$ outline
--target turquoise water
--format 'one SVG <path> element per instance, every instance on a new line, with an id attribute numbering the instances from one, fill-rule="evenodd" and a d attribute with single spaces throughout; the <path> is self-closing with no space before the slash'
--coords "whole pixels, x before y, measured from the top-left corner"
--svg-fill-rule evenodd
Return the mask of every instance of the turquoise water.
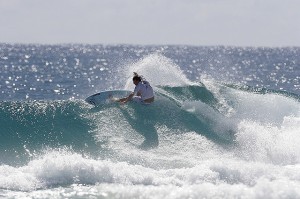
<path id="1" fill-rule="evenodd" d="M 300 117 L 299 74 L 299 48 L 272 49 L 254 48 L 160 46 L 108 46 L 62 45 L 58 46 L 14 45 L 1 44 L 1 71 L 0 134 L 0 196 L 8 198 L 204 198 L 298 198 L 300 194 L 299 168 L 300 158 L 300 141 L 299 137 Z M 142 74 L 154 87 L 156 99 L 152 105 L 146 106 L 130 103 L 125 105 L 111 104 L 95 107 L 88 104 L 84 101 L 86 97 L 102 90 L 119 89 L 133 89 L 131 76 L 134 71 Z"/>

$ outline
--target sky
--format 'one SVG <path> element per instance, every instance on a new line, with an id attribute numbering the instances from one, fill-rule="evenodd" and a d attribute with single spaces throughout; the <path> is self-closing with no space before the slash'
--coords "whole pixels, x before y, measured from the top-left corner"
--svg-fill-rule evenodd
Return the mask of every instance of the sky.
<path id="1" fill-rule="evenodd" d="M 186 45 L 207 46 L 215 45 L 238 46 L 264 46 L 269 47 L 300 46 L 300 0 L 0 0 L 0 43 L 34 43 L 49 44 L 72 43 L 103 44 L 127 44 L 150 45 Z"/>

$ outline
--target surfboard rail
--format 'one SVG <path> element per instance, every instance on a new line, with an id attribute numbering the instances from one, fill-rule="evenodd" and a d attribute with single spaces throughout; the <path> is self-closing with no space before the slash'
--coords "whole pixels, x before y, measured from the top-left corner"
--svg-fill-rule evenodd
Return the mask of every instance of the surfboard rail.
<path id="1" fill-rule="evenodd" d="M 86 98 L 85 101 L 90 104 L 95 106 L 112 103 L 116 101 L 118 99 L 128 96 L 133 91 L 125 90 L 105 90 L 107 91 L 102 91 L 98 93 L 92 95 Z"/>

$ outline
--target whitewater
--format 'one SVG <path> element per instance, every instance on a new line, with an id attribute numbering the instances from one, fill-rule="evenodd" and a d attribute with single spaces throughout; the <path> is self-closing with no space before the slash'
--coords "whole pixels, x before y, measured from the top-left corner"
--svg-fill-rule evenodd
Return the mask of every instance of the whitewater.
<path id="1" fill-rule="evenodd" d="M 7 198 L 173 198 L 300 198 L 300 48 L 262 48 L 171 46 L 91 45 L 70 44 L 58 45 L 42 45 L 0 44 L 0 197 Z M 130 103 L 123 105 L 115 103 L 95 107 L 86 103 L 85 98 L 100 91 L 118 89 L 133 90 L 132 77 L 133 71 L 141 74 L 151 83 L 155 92 L 155 102 L 149 106 Z"/>

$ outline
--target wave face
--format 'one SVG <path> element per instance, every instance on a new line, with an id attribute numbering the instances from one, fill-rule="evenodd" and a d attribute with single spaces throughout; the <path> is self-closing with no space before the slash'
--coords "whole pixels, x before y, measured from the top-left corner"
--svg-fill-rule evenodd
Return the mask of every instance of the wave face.
<path id="1" fill-rule="evenodd" d="M 1 163 L 6 163 L 13 161 L 12 163 L 19 163 L 35 155 L 34 153 L 48 147 L 53 148 L 64 146 L 71 146 L 81 150 L 86 150 L 90 147 L 95 146 L 93 139 L 89 132 L 92 127 L 88 120 L 82 117 L 83 111 L 80 107 L 80 102 L 70 101 L 34 101 L 30 102 L 1 102 L 0 105 L 1 129 L 1 138 L 0 144 L 2 153 L 1 154 Z"/>
<path id="2" fill-rule="evenodd" d="M 98 50 L 104 54 L 113 49 L 114 53 L 125 54 L 134 51 L 136 57 L 132 57 L 116 68 L 110 69 L 108 60 L 103 71 L 98 67 L 86 67 L 80 64 L 103 59 L 90 55 L 86 56 L 76 53 L 98 48 L 94 46 L 72 46 L 73 50 L 66 50 L 67 46 L 56 46 L 46 51 L 57 55 L 62 61 L 66 59 L 66 67 L 59 77 L 56 66 L 44 57 L 51 71 L 47 77 L 36 63 L 45 63 L 30 53 L 33 47 L 23 46 L 8 46 L 15 52 L 21 49 L 26 53 L 29 67 L 34 71 L 28 72 L 26 67 L 14 85 L 20 92 L 16 89 L 0 102 L 0 195 L 7 198 L 180 198 L 300 198 L 300 140 L 299 136 L 300 118 L 300 97 L 296 90 L 280 89 L 256 85 L 218 81 L 210 75 L 196 76 L 197 67 L 190 70 L 191 66 L 184 68 L 177 63 L 184 62 L 169 58 L 154 49 L 148 48 L 149 55 L 139 58 L 141 47 L 109 47 Z M 153 86 L 155 91 L 155 102 L 149 106 L 130 103 L 125 105 L 108 104 L 97 107 L 87 104 L 80 96 L 94 88 L 94 92 L 108 84 L 113 84 L 106 89 L 132 89 L 131 76 L 133 71 L 141 72 Z M 75 74 L 85 82 L 84 72 L 90 77 L 89 86 L 84 87 L 82 82 L 74 84 L 75 79 L 70 77 Z M 26 90 L 30 82 L 20 80 L 31 75 L 45 82 L 44 86 L 35 80 L 30 86 L 33 89 Z M 194 47 L 185 51 L 180 47 L 174 47 L 169 51 L 181 49 L 180 53 L 176 51 L 170 54 L 178 59 L 187 51 L 195 51 Z M 12 74 L 4 73 L 0 78 L 8 78 L 4 93 L 14 79 Z M 269 54 L 280 49 L 258 49 L 255 53 L 261 52 Z M 67 60 L 74 55 L 80 60 L 69 66 Z M 249 53 L 255 50 L 241 50 L 233 49 L 232 53 L 239 57 L 238 52 Z M 194 58 L 187 55 L 186 63 L 193 62 Z M 33 46 L 42 52 L 47 46 Z M 2 55 L 2 61 L 11 59 L 9 55 Z M 59 79 L 68 73 L 70 79 Z M 99 87 L 95 88 L 96 79 L 100 81 Z M 22 99 L 23 94 L 30 97 L 26 100 Z M 20 70 L 16 67 L 11 67 L 11 71 Z M 52 81 L 44 81 L 51 76 Z M 14 96 L 19 100 L 10 100 Z M 31 68 L 35 64 L 36 70 Z M 216 48 L 214 52 L 221 50 Z M 26 85 L 26 89 L 20 89 Z"/>

